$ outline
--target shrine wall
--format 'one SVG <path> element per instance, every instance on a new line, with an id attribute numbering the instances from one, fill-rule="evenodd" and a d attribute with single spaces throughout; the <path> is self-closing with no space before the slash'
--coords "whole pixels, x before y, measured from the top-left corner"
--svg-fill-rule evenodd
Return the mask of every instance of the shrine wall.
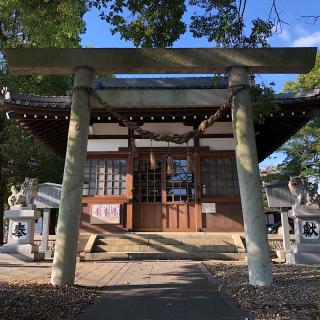
<path id="1" fill-rule="evenodd" d="M 118 151 L 119 148 L 128 147 L 128 139 L 112 139 L 112 135 L 119 135 L 128 136 L 128 129 L 117 124 L 113 123 L 93 123 L 90 134 L 95 136 L 104 135 L 110 136 L 110 139 L 88 139 L 88 152 Z M 181 122 L 179 123 L 145 123 L 142 127 L 143 129 L 152 131 L 158 133 L 164 133 L 181 134 L 194 128 L 191 126 L 186 126 Z M 235 150 L 236 143 L 234 138 L 200 138 L 200 146 L 206 146 L 210 148 L 210 150 Z M 232 134 L 232 126 L 231 122 L 218 122 L 206 130 L 206 134 Z M 150 139 L 135 139 L 135 143 L 137 147 L 150 147 L 151 145 Z M 152 141 L 152 147 L 168 147 L 168 142 L 162 142 Z M 185 145 L 170 143 L 170 147 L 185 147 Z M 194 146 L 194 142 L 192 138 L 189 143 L 190 148 Z"/>
<path id="2" fill-rule="evenodd" d="M 118 151 L 119 148 L 123 147 L 127 148 L 128 146 L 128 139 L 89 139 L 88 142 L 87 151 L 89 152 Z"/>
<path id="3" fill-rule="evenodd" d="M 93 132 L 90 134 L 97 135 L 127 135 L 128 133 L 128 128 L 118 125 L 120 124 L 114 123 L 93 123 L 92 128 Z"/>
<path id="4" fill-rule="evenodd" d="M 158 133 L 164 133 L 181 134 L 194 128 L 191 126 L 185 126 L 181 121 L 176 123 L 145 123 L 142 127 L 143 129 L 152 131 Z M 115 123 L 93 123 L 91 135 L 128 135 L 128 129 L 119 125 Z M 231 122 L 217 122 L 206 130 L 206 134 L 232 134 L 233 131 Z"/>
<path id="5" fill-rule="evenodd" d="M 236 146 L 236 142 L 234 138 L 200 138 L 200 146 L 207 146 L 211 149 L 209 150 L 235 150 Z"/>
<path id="6" fill-rule="evenodd" d="M 216 122 L 210 127 L 206 130 L 205 134 L 232 134 L 233 132 L 232 123 L 230 122 Z"/>

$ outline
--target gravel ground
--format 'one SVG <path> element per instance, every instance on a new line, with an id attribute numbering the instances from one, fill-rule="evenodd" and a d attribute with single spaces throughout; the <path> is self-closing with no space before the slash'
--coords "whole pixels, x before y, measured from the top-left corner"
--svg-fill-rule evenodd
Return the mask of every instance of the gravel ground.
<path id="1" fill-rule="evenodd" d="M 93 301 L 96 294 L 94 290 L 88 287 L 79 287 L 81 286 L 59 288 L 46 283 L 33 281 L 6 281 L 0 280 L 0 320 L 22 319 L 26 319 L 30 320 L 35 319 L 74 319 L 74 316 L 85 306 Z"/>
<path id="2" fill-rule="evenodd" d="M 246 310 L 250 313 L 252 319 L 281 319 L 299 320 L 320 319 L 320 267 L 312 266 L 291 266 L 283 264 L 273 264 L 274 285 L 267 287 L 255 287 L 248 284 L 248 274 L 246 265 L 206 262 L 204 265 L 219 283 L 219 289 L 238 301 L 240 307 Z"/>

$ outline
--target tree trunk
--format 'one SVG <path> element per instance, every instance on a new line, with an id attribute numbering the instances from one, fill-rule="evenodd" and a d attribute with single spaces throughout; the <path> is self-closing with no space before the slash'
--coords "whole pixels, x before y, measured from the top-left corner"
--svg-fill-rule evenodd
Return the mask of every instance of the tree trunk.
<path id="1" fill-rule="evenodd" d="M 6 185 L 4 181 L 3 170 L 4 165 L 3 161 L 2 152 L 0 149 L 0 245 L 4 244 L 3 243 L 4 233 L 3 227 L 4 229 L 4 214 L 3 216 L 4 210 L 4 194 L 6 194 Z M 4 142 L 4 132 L 5 124 L 4 113 L 0 111 L 0 146 L 2 146 Z"/>

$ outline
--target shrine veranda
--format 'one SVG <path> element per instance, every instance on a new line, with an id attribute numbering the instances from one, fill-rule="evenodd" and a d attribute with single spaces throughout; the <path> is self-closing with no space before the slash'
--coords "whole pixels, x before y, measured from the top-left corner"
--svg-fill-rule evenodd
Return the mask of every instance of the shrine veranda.
<path id="1" fill-rule="evenodd" d="M 279 108 L 268 115 L 263 123 L 253 125 L 248 88 L 235 95 L 235 108 L 226 110 L 220 119 L 203 134 L 182 145 L 146 139 L 127 127 L 112 115 L 86 90 L 75 90 L 72 95 L 60 97 L 44 97 L 12 92 L 8 89 L 4 94 L 3 107 L 8 112 L 14 112 L 20 124 L 58 153 L 66 157 L 67 162 L 64 177 L 58 227 L 56 262 L 67 263 L 66 252 L 75 253 L 79 229 L 81 234 L 101 234 L 111 232 L 245 232 L 261 251 L 258 252 L 247 243 L 248 258 L 250 271 L 250 255 L 253 266 L 267 259 L 266 235 L 258 235 L 264 227 L 264 218 L 260 201 L 260 194 L 258 163 L 277 149 L 313 117 L 319 108 L 320 94 L 317 89 L 297 94 L 277 94 L 276 99 Z M 10 49 L 7 53 L 10 71 L 15 74 L 75 74 L 75 87 L 85 88 L 90 87 L 110 106 L 120 114 L 144 129 L 159 133 L 181 134 L 197 128 L 201 122 L 209 117 L 223 104 L 234 86 L 248 85 L 247 73 L 306 73 L 314 66 L 316 48 L 273 48 L 269 49 Z M 215 83 L 208 77 L 160 78 L 112 78 L 94 79 L 94 72 L 107 74 L 132 73 L 176 74 L 181 73 L 227 73 L 230 77 Z M 75 258 L 67 261 L 72 267 L 65 273 L 60 268 L 51 281 L 56 284 L 72 283 Z M 261 284 L 270 282 L 269 275 L 264 278 L 254 266 L 251 273 L 251 283 Z M 175 173 L 168 173 L 167 166 L 168 154 L 172 157 L 175 167 Z M 192 154 L 193 172 L 188 172 L 187 153 Z M 155 153 L 156 167 L 150 168 L 150 149 Z M 66 238 L 59 245 L 59 234 L 67 232 Z M 139 154 L 134 156 L 133 141 Z M 66 179 L 68 172 L 72 178 Z"/>

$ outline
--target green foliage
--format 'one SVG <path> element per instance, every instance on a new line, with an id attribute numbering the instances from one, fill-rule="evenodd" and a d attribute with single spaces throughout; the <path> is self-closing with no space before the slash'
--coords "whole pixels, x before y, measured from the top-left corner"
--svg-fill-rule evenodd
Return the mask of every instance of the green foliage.
<path id="1" fill-rule="evenodd" d="M 72 76 L 46 76 L 42 75 L 24 76 L 15 76 L 10 73 L 5 65 L 0 72 L 0 86 L 4 86 L 8 87 L 10 91 L 21 92 L 32 94 L 41 95 L 65 95 L 67 90 L 72 89 Z"/>
<path id="2" fill-rule="evenodd" d="M 7 86 L 9 90 L 34 94 L 54 95 L 65 94 L 65 91 L 71 87 L 71 77 L 49 76 L 12 76 L 7 67 L 5 52 L 5 48 L 30 47 L 80 47 L 80 33 L 85 31 L 83 16 L 87 9 L 85 0 L 1 0 L 0 5 L 0 86 Z M 61 184 L 63 168 L 63 159 L 54 153 L 20 126 L 16 121 L 5 121 L 5 111 L 0 110 L 0 162 L 1 166 L 0 175 L 0 216 L 8 188 L 12 184 L 19 184 L 27 177 L 38 177 L 40 182 L 53 181 Z M 0 230 L 0 243 L 1 241 L 1 228 Z"/>
<path id="3" fill-rule="evenodd" d="M 14 119 L 6 122 L 5 130 L 2 134 L 6 137 L 0 147 L 0 151 L 2 155 L 3 166 L 1 167 L 3 179 L 5 180 L 7 189 L 13 184 L 18 185 L 22 183 L 25 177 L 33 177 L 38 178 L 41 183 L 46 182 L 50 182 L 61 183 L 64 163 L 64 159 L 63 159 L 52 151 L 46 146 L 35 138 L 32 134 L 22 128 Z"/>
<path id="4" fill-rule="evenodd" d="M 320 119 L 314 119 L 305 126 L 284 145 L 281 150 L 287 155 L 283 163 L 279 166 L 280 172 L 288 176 L 314 176 L 320 179 Z"/>
<path id="5" fill-rule="evenodd" d="M 127 40 L 132 40 L 136 47 L 165 47 L 172 46 L 175 41 L 186 31 L 186 24 L 181 20 L 186 8 L 183 0 L 130 0 L 102 0 L 98 1 L 88 1 L 89 8 L 96 7 L 100 12 L 100 18 L 111 24 L 111 34 L 120 33 L 122 39 Z"/>
<path id="6" fill-rule="evenodd" d="M 241 7 L 241 0 L 238 5 L 236 0 L 190 0 L 190 5 L 202 8 L 204 12 L 197 13 L 193 16 L 191 18 L 190 30 L 196 38 L 206 37 L 209 42 L 215 42 L 217 47 L 268 47 L 267 39 L 272 35 L 273 22 L 256 18 L 251 21 L 251 30 L 249 35 L 245 35 L 245 27 L 244 18 L 245 4 Z"/>
<path id="7" fill-rule="evenodd" d="M 95 7 L 100 11 L 100 18 L 111 24 L 111 34 L 120 33 L 122 39 L 133 41 L 135 46 L 148 47 L 170 47 L 187 30 L 186 25 L 182 20 L 182 16 L 187 12 L 186 1 L 182 0 L 91 0 L 87 1 L 90 8 Z M 271 36 L 274 23 L 269 19 L 264 20 L 260 18 L 256 18 L 251 21 L 251 26 L 250 33 L 246 36 L 245 31 L 247 28 L 244 22 L 244 18 L 246 6 L 246 1 L 232 0 L 189 0 L 190 8 L 196 10 L 191 17 L 190 30 L 195 38 L 206 37 L 209 42 L 215 42 L 217 47 L 264 47 L 268 46 L 267 39 Z"/>
<path id="8" fill-rule="evenodd" d="M 61 0 L 57 1 L 49 0 L 31 0 L 27 1 L 21 0 L 2 0 L 0 3 L 0 54 L 3 54 L 0 67 L 0 85 L 6 85 L 10 90 L 40 94 L 65 94 L 65 90 L 70 87 L 71 77 L 49 76 L 12 76 L 9 72 L 6 64 L 5 53 L 5 48 L 28 47 L 79 47 L 80 38 L 79 34 L 85 31 L 85 25 L 82 18 L 87 9 L 85 0 Z"/>
<path id="9" fill-rule="evenodd" d="M 299 75 L 298 80 L 294 82 L 292 81 L 287 81 L 284 85 L 283 92 L 297 92 L 301 90 L 310 89 L 312 89 L 320 86 L 320 52 L 318 52 L 316 57 L 316 61 L 315 66 L 308 74 L 305 74 Z"/>
<path id="10" fill-rule="evenodd" d="M 320 179 L 320 119 L 316 118 L 310 122 L 305 126 L 284 145 L 281 150 L 285 153 L 286 157 L 284 161 L 279 168 L 282 173 L 288 176 L 314 176 Z M 284 92 L 297 92 L 308 89 L 312 89 L 320 85 L 320 53 L 318 53 L 316 59 L 316 64 L 309 74 L 299 75 L 297 82 L 286 82 L 283 89 Z"/>
<path id="11" fill-rule="evenodd" d="M 0 5 L 0 50 L 10 47 L 24 47 L 28 46 L 43 47 L 78 47 L 80 39 L 79 34 L 85 31 L 85 26 L 82 18 L 86 10 L 86 4 L 84 0 L 27 0 L 1 0 Z"/>
<path id="12" fill-rule="evenodd" d="M 250 93 L 252 102 L 252 106 L 254 121 L 261 124 L 265 121 L 266 117 L 268 117 L 270 113 L 274 111 L 279 110 L 279 106 L 277 105 L 274 93 L 273 87 L 271 86 L 275 84 L 271 84 L 268 87 L 265 83 L 259 84 L 253 82 L 250 87 Z"/>

